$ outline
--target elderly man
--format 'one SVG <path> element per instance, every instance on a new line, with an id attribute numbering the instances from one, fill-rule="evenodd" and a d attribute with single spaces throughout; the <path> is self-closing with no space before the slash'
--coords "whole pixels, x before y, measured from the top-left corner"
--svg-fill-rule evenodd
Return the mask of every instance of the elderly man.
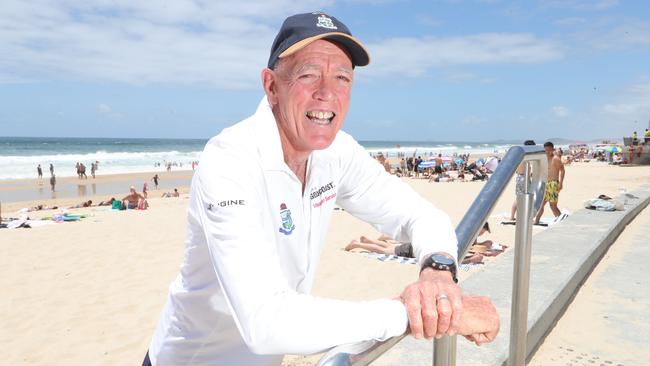
<path id="1" fill-rule="evenodd" d="M 267 68 L 260 73 L 265 94 L 254 115 L 223 131 L 208 142 L 192 183 L 188 214 L 188 230 L 184 259 L 179 275 L 173 283 L 145 359 L 144 365 L 280 365 L 284 353 L 305 354 L 322 351 L 340 344 L 373 339 L 383 340 L 410 331 L 417 339 L 460 333 L 478 343 L 492 340 L 499 328 L 494 308 L 486 298 L 465 298 L 456 284 L 456 237 L 448 216 L 431 205 L 398 179 L 385 172 L 353 138 L 340 130 L 348 110 L 354 75 L 354 67 L 368 65 L 368 52 L 339 20 L 323 13 L 306 13 L 287 18 L 273 44 Z M 309 295 L 333 209 L 338 204 L 351 214 L 374 225 L 378 230 L 398 240 L 411 242 L 422 269 L 418 281 L 406 287 L 400 296 L 363 302 L 356 302 L 317 298 Z"/>

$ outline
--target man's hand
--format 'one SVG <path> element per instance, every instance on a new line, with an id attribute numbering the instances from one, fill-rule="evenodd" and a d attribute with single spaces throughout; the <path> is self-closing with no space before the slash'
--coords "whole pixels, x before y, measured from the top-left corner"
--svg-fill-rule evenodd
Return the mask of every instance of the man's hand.
<path id="1" fill-rule="evenodd" d="M 428 339 L 439 338 L 445 335 L 454 335 L 459 331 L 463 309 L 463 305 L 460 288 L 453 280 L 450 272 L 426 268 L 421 273 L 418 281 L 406 287 L 400 296 L 400 300 L 406 305 L 411 333 L 417 338 L 424 337 Z"/>
<path id="2" fill-rule="evenodd" d="M 474 342 L 479 346 L 484 343 L 488 343 L 494 340 L 500 328 L 500 320 L 495 308 L 488 297 L 477 297 L 463 296 L 462 300 L 464 312 L 460 327 L 458 333 L 462 335 L 467 339 Z"/>

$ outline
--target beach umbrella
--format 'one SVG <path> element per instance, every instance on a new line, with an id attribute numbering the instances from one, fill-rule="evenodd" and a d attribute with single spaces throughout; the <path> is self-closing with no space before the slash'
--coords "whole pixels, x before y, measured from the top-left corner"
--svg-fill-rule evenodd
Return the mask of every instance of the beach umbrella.
<path id="1" fill-rule="evenodd" d="M 427 168 L 434 167 L 435 165 L 435 161 L 423 161 L 417 166 L 420 168 Z"/>
<path id="2" fill-rule="evenodd" d="M 612 153 L 617 153 L 622 151 L 622 149 L 620 147 L 616 146 L 608 146 L 604 148 L 606 149 L 605 150 Z"/>

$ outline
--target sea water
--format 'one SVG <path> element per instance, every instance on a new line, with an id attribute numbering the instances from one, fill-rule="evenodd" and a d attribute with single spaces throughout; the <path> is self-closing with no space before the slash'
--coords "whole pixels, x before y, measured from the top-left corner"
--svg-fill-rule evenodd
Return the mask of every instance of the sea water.
<path id="1" fill-rule="evenodd" d="M 200 161 L 201 153 L 207 141 L 203 139 L 102 138 L 47 138 L 25 137 L 0 137 L 0 180 L 37 178 L 37 165 L 40 164 L 45 178 L 49 178 L 49 165 L 53 164 L 56 177 L 76 176 L 76 162 L 83 163 L 86 167 L 86 174 L 90 175 L 91 163 L 98 162 L 98 175 L 140 172 L 154 172 L 164 170 L 167 163 L 173 163 L 172 170 L 191 169 L 191 161 Z M 454 154 L 477 153 L 503 153 L 511 144 L 480 142 L 425 142 L 403 141 L 359 141 L 371 155 L 375 155 L 380 152 L 388 157 L 405 156 L 419 156 L 423 158 L 439 154 L 449 156 Z"/>

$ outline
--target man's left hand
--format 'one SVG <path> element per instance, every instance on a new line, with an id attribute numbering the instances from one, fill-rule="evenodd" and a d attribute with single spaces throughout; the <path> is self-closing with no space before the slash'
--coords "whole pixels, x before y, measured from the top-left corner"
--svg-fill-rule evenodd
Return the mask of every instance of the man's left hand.
<path id="1" fill-rule="evenodd" d="M 411 333 L 417 338 L 424 337 L 428 339 L 439 338 L 445 335 L 453 335 L 458 332 L 462 313 L 462 296 L 460 288 L 453 280 L 450 272 L 426 268 L 421 273 L 418 281 L 406 287 L 400 296 L 407 309 Z"/>

